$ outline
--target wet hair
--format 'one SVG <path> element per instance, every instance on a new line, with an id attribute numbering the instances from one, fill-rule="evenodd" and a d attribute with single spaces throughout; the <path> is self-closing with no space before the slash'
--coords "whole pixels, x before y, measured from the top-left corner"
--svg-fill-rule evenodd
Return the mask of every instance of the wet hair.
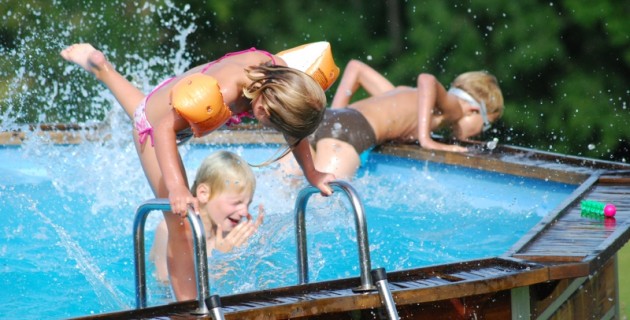
<path id="1" fill-rule="evenodd" d="M 198 185 L 204 183 L 210 187 L 210 200 L 217 195 L 227 191 L 244 192 L 248 192 L 253 196 L 255 190 L 256 184 L 254 173 L 246 161 L 236 154 L 226 151 L 218 151 L 205 158 L 197 171 L 194 183 L 191 189 L 192 194 L 196 197 L 196 190 Z"/>
<path id="2" fill-rule="evenodd" d="M 497 115 L 492 119 L 498 119 L 502 115 L 504 108 L 504 99 L 496 77 L 484 71 L 473 71 L 461 74 L 451 83 L 451 87 L 458 88 L 463 90 L 470 94 L 473 98 L 479 102 L 483 101 L 486 106 L 488 115 Z"/>
<path id="3" fill-rule="evenodd" d="M 289 146 L 281 155 L 270 161 L 266 161 L 263 165 L 271 163 L 281 158 L 288 153 L 303 139 L 314 132 L 322 121 L 326 107 L 326 96 L 320 85 L 312 78 L 304 72 L 288 67 L 264 64 L 247 68 L 247 76 L 252 82 L 249 86 L 243 89 L 244 96 L 253 101 L 260 97 L 263 105 L 273 126 L 284 135 L 286 140 L 291 142 Z"/>

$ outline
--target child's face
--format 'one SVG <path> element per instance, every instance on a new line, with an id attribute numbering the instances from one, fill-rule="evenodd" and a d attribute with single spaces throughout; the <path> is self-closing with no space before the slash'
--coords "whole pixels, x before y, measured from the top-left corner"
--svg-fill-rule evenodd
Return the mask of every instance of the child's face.
<path id="1" fill-rule="evenodd" d="M 255 117 L 259 122 L 261 124 L 266 127 L 272 127 L 272 125 L 269 119 L 269 115 L 266 110 L 266 109 L 262 103 L 262 99 L 261 96 L 259 96 L 251 102 L 252 107 L 252 111 Z"/>
<path id="2" fill-rule="evenodd" d="M 458 98 L 463 115 L 452 127 L 454 135 L 461 140 L 469 138 L 473 136 L 477 135 L 482 132 L 483 123 L 483 119 L 480 113 L 479 107 L 472 105 L 468 102 Z"/>
<path id="3" fill-rule="evenodd" d="M 215 224 L 221 225 L 224 232 L 229 232 L 240 223 L 243 218 L 247 218 L 249 214 L 248 209 L 250 202 L 251 204 L 252 195 L 246 191 L 241 192 L 233 191 L 226 191 L 215 196 L 207 202 L 207 212 Z"/>

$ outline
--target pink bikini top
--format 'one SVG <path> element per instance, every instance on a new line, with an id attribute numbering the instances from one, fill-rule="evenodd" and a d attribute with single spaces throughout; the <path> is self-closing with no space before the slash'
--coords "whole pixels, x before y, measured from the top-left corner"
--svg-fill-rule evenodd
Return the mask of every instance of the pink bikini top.
<path id="1" fill-rule="evenodd" d="M 228 127 L 239 124 L 243 121 L 244 118 L 255 119 L 255 117 L 252 113 L 251 111 L 245 111 L 238 114 L 234 115 L 231 116 L 225 124 Z"/>

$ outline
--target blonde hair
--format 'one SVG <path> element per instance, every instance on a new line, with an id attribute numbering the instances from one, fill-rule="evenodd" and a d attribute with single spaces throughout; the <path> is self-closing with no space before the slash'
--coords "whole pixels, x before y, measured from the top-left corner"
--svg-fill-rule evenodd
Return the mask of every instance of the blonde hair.
<path id="1" fill-rule="evenodd" d="M 470 94 L 473 98 L 479 102 L 483 101 L 486 106 L 488 115 L 496 114 L 495 120 L 502 116 L 504 108 L 504 99 L 496 77 L 484 71 L 473 71 L 461 74 L 451 83 L 451 87 L 459 88 Z"/>
<path id="2" fill-rule="evenodd" d="M 273 126 L 285 136 L 295 140 L 282 154 L 271 161 L 266 161 L 264 165 L 274 162 L 290 152 L 298 143 L 316 130 L 323 118 L 326 107 L 326 96 L 320 85 L 312 78 L 304 72 L 288 67 L 263 64 L 246 68 L 247 76 L 252 82 L 249 86 L 243 89 L 243 95 L 252 101 L 260 97 L 263 105 Z"/>
<path id="3" fill-rule="evenodd" d="M 210 155 L 204 159 L 196 174 L 195 180 L 191 189 L 192 194 L 196 197 L 196 189 L 199 184 L 207 184 L 210 188 L 210 200 L 217 195 L 227 191 L 248 192 L 253 196 L 255 190 L 256 184 L 254 173 L 245 160 L 233 153 L 226 151 L 219 151 Z"/>

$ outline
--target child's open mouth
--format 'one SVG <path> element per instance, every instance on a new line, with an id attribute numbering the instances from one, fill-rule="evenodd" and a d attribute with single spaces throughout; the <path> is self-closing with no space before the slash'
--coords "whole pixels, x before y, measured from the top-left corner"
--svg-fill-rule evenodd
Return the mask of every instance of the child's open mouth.
<path id="1" fill-rule="evenodd" d="M 228 217 L 228 221 L 229 219 L 234 226 L 235 226 L 236 224 L 237 226 L 240 221 L 240 219 L 236 219 Z"/>

